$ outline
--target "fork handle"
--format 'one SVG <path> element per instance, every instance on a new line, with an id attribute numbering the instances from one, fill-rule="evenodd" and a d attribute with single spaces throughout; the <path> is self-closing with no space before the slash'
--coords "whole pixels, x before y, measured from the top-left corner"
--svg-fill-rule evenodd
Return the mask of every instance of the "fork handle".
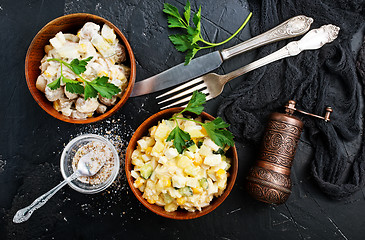
<path id="1" fill-rule="evenodd" d="M 293 41 L 289 43 L 284 47 L 276 51 L 269 55 L 225 75 L 223 75 L 222 82 L 224 84 L 233 79 L 246 73 L 265 65 L 278 60 L 288 57 L 297 55 L 301 52 L 305 50 L 312 50 L 321 48 L 324 44 L 332 42 L 333 40 L 337 38 L 340 28 L 331 24 L 321 26 L 319 29 L 313 29 L 306 34 L 298 41 Z"/>
<path id="2" fill-rule="evenodd" d="M 222 50 L 221 53 L 223 60 L 225 60 L 242 53 L 246 51 L 254 49 L 273 42 L 298 36 L 306 33 L 309 29 L 314 19 L 304 16 L 305 15 L 300 15 L 295 17 L 291 18 L 279 25 L 272 29 L 268 31 L 239 44 L 227 49 Z"/>

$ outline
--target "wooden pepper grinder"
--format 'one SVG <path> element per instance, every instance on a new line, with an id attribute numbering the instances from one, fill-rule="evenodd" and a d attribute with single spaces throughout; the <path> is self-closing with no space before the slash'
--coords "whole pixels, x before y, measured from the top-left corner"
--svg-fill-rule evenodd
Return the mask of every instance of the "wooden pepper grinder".
<path id="1" fill-rule="evenodd" d="M 286 106 L 285 114 L 281 113 L 273 113 L 270 117 L 265 133 L 261 150 L 258 161 L 257 160 L 256 165 L 251 168 L 247 177 L 247 189 L 251 196 L 260 201 L 272 204 L 282 204 L 287 200 L 291 192 L 292 183 L 290 177 L 292 162 L 294 158 L 297 146 L 303 127 L 303 122 L 298 118 L 292 115 L 295 111 L 325 120 L 326 122 L 330 121 L 330 115 L 332 111 L 331 107 L 326 107 L 326 112 L 324 117 L 305 112 L 295 108 L 296 101 L 290 100 Z"/>

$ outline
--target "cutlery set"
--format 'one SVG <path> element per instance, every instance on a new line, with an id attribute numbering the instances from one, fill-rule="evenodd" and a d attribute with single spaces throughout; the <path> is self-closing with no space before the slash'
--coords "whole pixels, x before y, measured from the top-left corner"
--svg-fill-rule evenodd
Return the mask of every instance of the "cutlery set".
<path id="1" fill-rule="evenodd" d="M 331 42 L 337 38 L 340 28 L 332 24 L 324 25 L 317 29 L 314 29 L 308 32 L 313 21 L 310 17 L 299 15 L 288 20 L 274 28 L 264 33 L 232 47 L 221 51 L 216 51 L 192 60 L 189 65 L 180 64 L 156 75 L 136 83 L 131 95 L 133 97 L 142 95 L 162 90 L 173 86 L 180 85 L 175 88 L 156 97 L 156 98 L 162 100 L 158 102 L 161 109 L 187 104 L 193 92 L 197 90 L 207 95 L 207 100 L 214 98 L 221 94 L 226 83 L 235 78 L 265 65 L 281 59 L 297 55 L 303 51 L 319 49 L 324 45 Z M 220 75 L 213 73 L 207 73 L 217 68 L 226 60 L 241 53 L 278 41 L 302 35 L 307 32 L 300 40 L 290 42 L 285 46 L 269 55 L 236 70 L 224 75 Z"/>

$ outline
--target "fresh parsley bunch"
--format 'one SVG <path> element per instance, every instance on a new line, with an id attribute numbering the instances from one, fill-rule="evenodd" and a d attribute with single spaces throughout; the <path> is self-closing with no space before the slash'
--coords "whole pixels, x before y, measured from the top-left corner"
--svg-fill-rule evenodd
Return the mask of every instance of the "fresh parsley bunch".
<path id="1" fill-rule="evenodd" d="M 212 121 L 204 123 L 194 120 L 182 117 L 177 117 L 185 112 L 190 112 L 195 114 L 200 115 L 204 109 L 203 104 L 207 103 L 206 102 L 206 95 L 198 91 L 194 91 L 194 92 L 186 108 L 185 108 L 180 112 L 172 117 L 170 120 L 174 120 L 176 122 L 176 126 L 170 133 L 167 139 L 167 141 L 173 140 L 173 144 L 180 154 L 182 153 L 184 149 L 191 145 L 192 140 L 190 134 L 182 130 L 179 126 L 177 119 L 179 119 L 196 122 L 202 126 L 206 131 L 208 135 L 212 140 L 215 143 L 223 149 L 224 149 L 226 145 L 233 146 L 234 142 L 232 133 L 227 130 L 230 125 L 224 122 L 222 118 L 218 117 Z"/>
<path id="2" fill-rule="evenodd" d="M 60 63 L 60 67 L 61 71 L 60 77 L 47 85 L 52 91 L 60 87 L 61 80 L 64 83 L 67 91 L 73 93 L 80 94 L 84 94 L 84 99 L 93 98 L 97 97 L 98 92 L 102 97 L 110 99 L 115 95 L 122 91 L 121 89 L 113 84 L 108 82 L 109 78 L 105 76 L 101 77 L 98 77 L 92 81 L 87 81 L 80 75 L 86 71 L 86 66 L 93 57 L 91 56 L 82 60 L 74 59 L 69 63 L 57 58 L 48 59 L 47 61 L 56 61 Z M 62 72 L 63 65 L 67 67 L 75 73 L 79 77 L 80 81 L 69 79 L 65 77 Z"/>
<path id="3" fill-rule="evenodd" d="M 183 18 L 176 7 L 168 3 L 164 3 L 164 7 L 163 12 L 167 14 L 168 26 L 170 28 L 181 28 L 186 30 L 187 34 L 178 34 L 170 35 L 169 38 L 174 45 L 177 50 L 181 52 L 187 52 L 185 59 L 185 65 L 187 65 L 199 50 L 207 48 L 215 47 L 223 44 L 229 41 L 241 31 L 245 26 L 253 14 L 251 12 L 238 30 L 232 35 L 227 39 L 219 43 L 212 43 L 207 41 L 203 39 L 201 32 L 201 6 L 199 6 L 198 12 L 194 13 L 192 20 L 195 26 L 190 24 L 191 14 L 191 6 L 189 0 L 187 0 L 186 5 L 184 8 Z M 200 46 L 197 42 L 202 42 L 206 46 Z"/>

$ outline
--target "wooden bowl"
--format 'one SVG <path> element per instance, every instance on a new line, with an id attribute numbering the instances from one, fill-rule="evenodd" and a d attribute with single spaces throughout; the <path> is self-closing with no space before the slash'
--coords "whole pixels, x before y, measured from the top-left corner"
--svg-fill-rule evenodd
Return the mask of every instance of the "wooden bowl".
<path id="1" fill-rule="evenodd" d="M 34 38 L 29 47 L 26 55 L 25 66 L 25 74 L 28 87 L 33 97 L 42 109 L 43 108 L 50 115 L 60 120 L 71 123 L 84 124 L 99 121 L 113 114 L 125 104 L 131 93 L 135 82 L 136 70 L 135 60 L 132 49 L 126 38 L 118 28 L 106 19 L 95 15 L 83 13 L 78 13 L 74 14 L 66 15 L 53 20 L 43 27 Z M 130 65 L 131 71 L 127 86 L 122 97 L 116 105 L 115 105 L 105 113 L 98 116 L 80 120 L 74 119 L 63 115 L 54 109 L 52 102 L 48 101 L 43 92 L 39 91 L 36 87 L 36 82 L 37 78 L 41 73 L 40 68 L 39 70 L 41 59 L 45 56 L 44 47 L 45 45 L 49 44 L 49 40 L 55 36 L 59 32 L 76 34 L 77 32 L 87 22 L 93 22 L 100 25 L 106 24 L 113 29 L 122 44 L 126 47 L 127 53 L 127 60 L 126 65 Z"/>
<path id="2" fill-rule="evenodd" d="M 237 176 L 238 166 L 238 158 L 235 146 L 231 147 L 227 152 L 227 156 L 231 158 L 232 160 L 231 166 L 229 170 L 230 175 L 227 180 L 227 186 L 223 194 L 218 197 L 214 197 L 209 206 L 202 208 L 202 211 L 190 212 L 186 210 L 178 208 L 179 209 L 173 212 L 168 212 L 164 210 L 164 208 L 157 205 L 148 203 L 147 200 L 142 197 L 143 193 L 133 186 L 134 179 L 131 175 L 131 170 L 133 170 L 133 165 L 131 162 L 131 156 L 137 145 L 137 141 L 143 137 L 148 135 L 148 129 L 157 124 L 163 119 L 168 119 L 174 114 L 180 112 L 183 108 L 172 108 L 164 110 L 153 115 L 143 122 L 138 128 L 135 132 L 130 141 L 127 148 L 126 152 L 125 165 L 125 169 L 128 183 L 134 194 L 140 202 L 150 210 L 155 213 L 161 216 L 168 218 L 182 220 L 193 219 L 207 214 L 217 208 L 227 197 L 231 191 L 234 185 Z M 213 120 L 215 118 L 210 115 L 204 112 L 201 115 L 203 119 Z"/>

